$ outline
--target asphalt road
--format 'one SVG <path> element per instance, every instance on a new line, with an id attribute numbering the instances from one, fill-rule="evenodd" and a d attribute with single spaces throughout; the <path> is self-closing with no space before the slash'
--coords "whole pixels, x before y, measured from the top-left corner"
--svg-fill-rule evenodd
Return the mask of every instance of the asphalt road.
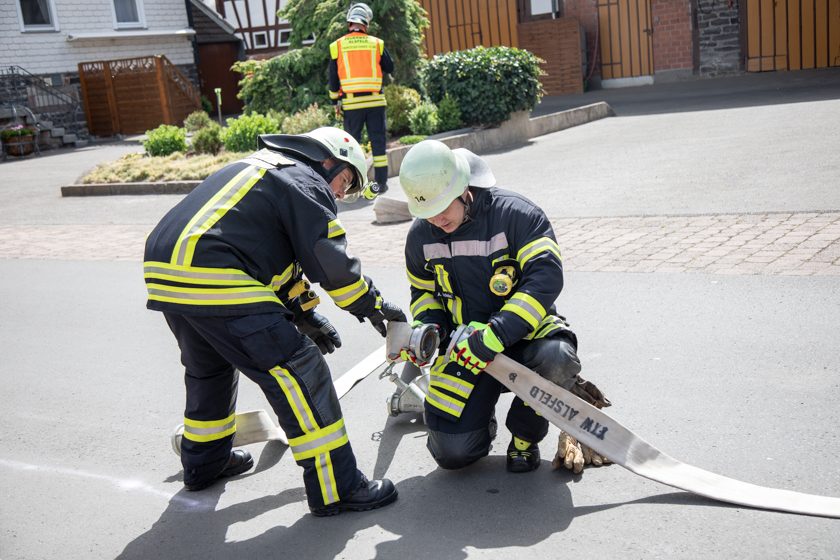
<path id="1" fill-rule="evenodd" d="M 54 153 L 0 165 L 0 242 L 20 243 L 9 234 L 15 227 L 90 225 L 85 251 L 59 250 L 52 258 L 0 258 L 0 382 L 5 424 L 0 440 L 0 559 L 99 558 L 475 558 L 836 558 L 840 553 L 838 520 L 754 510 L 713 502 L 636 476 L 618 466 L 589 470 L 579 477 L 550 470 L 556 428 L 543 443 L 543 466 L 534 473 L 513 476 L 504 471 L 504 452 L 510 435 L 501 428 L 491 456 L 460 472 L 439 471 L 427 453 L 422 423 L 412 416 L 387 417 L 385 403 L 394 387 L 371 375 L 341 401 L 352 444 L 364 473 L 393 478 L 401 494 L 397 504 L 374 512 L 317 519 L 308 514 L 298 469 L 283 445 L 253 445 L 257 468 L 198 494 L 182 491 L 180 464 L 169 445 L 169 433 L 182 416 L 183 387 L 176 346 L 160 315 L 146 310 L 140 260 L 96 259 L 97 244 L 119 224 L 151 225 L 179 199 L 173 196 L 61 199 L 57 190 L 96 163 L 138 148 L 130 144 Z M 840 321 L 840 281 L 837 276 L 797 276 L 581 272 L 570 265 L 558 306 L 578 332 L 585 376 L 599 384 L 615 404 L 608 413 L 667 454 L 698 467 L 755 484 L 840 497 L 839 377 L 836 328 Z M 785 104 L 735 103 L 713 109 L 617 117 L 540 138 L 508 152 L 487 155 L 501 183 L 543 204 L 550 216 L 668 215 L 674 213 L 820 211 L 838 209 L 838 100 L 817 99 Z M 337 325 L 346 343 L 328 359 L 336 378 L 381 346 L 379 335 L 326 301 L 322 309 Z M 368 259 L 363 266 L 388 298 L 408 307 L 403 270 Z M 254 384 L 242 380 L 239 410 L 267 408 Z M 347 225 L 373 216 L 370 204 L 346 211 Z M 398 242 L 381 226 L 382 244 Z M 505 396 L 496 411 L 502 419 L 510 396 Z"/>

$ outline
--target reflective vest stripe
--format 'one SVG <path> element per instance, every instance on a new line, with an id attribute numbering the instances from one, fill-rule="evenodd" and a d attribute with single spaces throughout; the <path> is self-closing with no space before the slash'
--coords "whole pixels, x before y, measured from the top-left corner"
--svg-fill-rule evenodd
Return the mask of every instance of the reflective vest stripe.
<path id="1" fill-rule="evenodd" d="M 344 229 L 338 219 L 334 219 L 328 223 L 328 238 L 332 238 L 337 237 L 346 233 Z"/>
<path id="2" fill-rule="evenodd" d="M 534 298 L 525 292 L 516 292 L 500 310 L 513 312 L 524 320 L 535 330 L 547 314 L 542 305 Z"/>
<path id="3" fill-rule="evenodd" d="M 553 254 L 560 260 L 562 260 L 560 248 L 554 240 L 548 237 L 542 237 L 525 245 L 518 253 L 516 259 L 519 263 L 522 269 L 529 260 L 542 253 L 549 252 Z"/>
<path id="4" fill-rule="evenodd" d="M 435 309 L 444 310 L 444 308 L 433 295 L 425 291 L 423 294 L 411 303 L 410 310 L 411 315 L 416 318 L 421 312 L 431 309 Z"/>
<path id="5" fill-rule="evenodd" d="M 184 417 L 184 430 L 183 437 L 191 441 L 200 442 L 206 442 L 218 440 L 230 436 L 236 432 L 236 428 L 235 413 L 223 419 L 206 421 L 196 420 Z"/>
<path id="6" fill-rule="evenodd" d="M 345 287 L 330 291 L 327 292 L 337 305 L 342 308 L 346 307 L 350 305 L 368 292 L 369 288 L 364 278 L 360 278 L 359 280 Z"/>
<path id="7" fill-rule="evenodd" d="M 281 274 L 273 276 L 269 286 L 274 292 L 280 289 L 294 277 L 297 270 L 296 263 L 292 262 Z"/>
<path id="8" fill-rule="evenodd" d="M 429 391 L 426 396 L 426 402 L 447 413 L 459 418 L 463 412 L 465 404 L 455 399 L 444 394 L 430 385 Z"/>
<path id="9" fill-rule="evenodd" d="M 243 286 L 262 286 L 262 284 L 243 271 L 237 269 L 181 266 L 168 263 L 152 261 L 145 261 L 144 266 L 144 278 L 166 280 L 188 284 Z"/>
<path id="10" fill-rule="evenodd" d="M 435 284 L 433 279 L 423 279 L 417 276 L 413 275 L 410 271 L 406 270 L 407 275 L 410 285 L 420 290 L 423 290 L 431 293 L 434 289 Z"/>
<path id="11" fill-rule="evenodd" d="M 189 305 L 225 305 L 246 304 L 262 302 L 272 302 L 282 305 L 273 290 L 267 287 L 256 287 L 206 288 L 195 288 L 174 286 L 152 283 L 147 283 L 148 299 L 157 301 Z"/>
<path id="12" fill-rule="evenodd" d="M 234 207 L 263 176 L 267 170 L 249 166 L 235 176 L 221 189 L 196 213 L 183 230 L 174 249 L 171 262 L 177 265 L 191 265 L 197 243 L 203 234 L 220 220 L 230 209 Z"/>
<path id="13" fill-rule="evenodd" d="M 457 377 L 442 373 L 437 373 L 433 371 L 430 376 L 430 385 L 440 387 L 452 392 L 464 398 L 465 400 L 469 398 L 474 387 L 474 385 L 466 382 Z"/>
<path id="14" fill-rule="evenodd" d="M 453 318 L 455 324 L 463 324 L 462 315 L 462 303 L 461 299 L 453 294 L 452 287 L 449 278 L 449 274 L 442 265 L 439 264 L 434 266 L 437 276 L 437 281 L 443 291 L 451 295 L 451 297 L 446 299 L 446 306 Z"/>
<path id="15" fill-rule="evenodd" d="M 384 95 L 374 93 L 366 96 L 350 97 L 345 97 L 342 101 L 342 108 L 345 110 L 351 110 L 360 109 L 383 106 L 387 105 Z"/>

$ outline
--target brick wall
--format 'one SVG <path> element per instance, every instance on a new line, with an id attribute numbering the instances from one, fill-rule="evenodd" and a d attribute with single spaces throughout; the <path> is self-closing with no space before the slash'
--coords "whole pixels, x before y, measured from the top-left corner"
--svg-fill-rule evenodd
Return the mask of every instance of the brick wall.
<path id="1" fill-rule="evenodd" d="M 693 68 L 693 50 L 691 20 L 691 9 L 689 0 L 651 0 L 651 11 L 653 27 L 652 42 L 655 72 Z"/>
<path id="2" fill-rule="evenodd" d="M 699 72 L 704 75 L 711 76 L 736 73 L 742 69 L 741 58 L 739 0 L 697 0 L 697 24 L 699 36 Z"/>
<path id="3" fill-rule="evenodd" d="M 592 75 L 600 77 L 600 58 L 597 54 L 596 40 L 597 32 L 598 20 L 596 4 L 597 0 L 565 0 L 563 13 L 565 17 L 576 19 L 580 24 L 585 34 L 585 39 L 586 49 L 584 57 L 587 65 L 587 76 Z M 592 59 L 595 53 L 595 60 Z"/>
<path id="4" fill-rule="evenodd" d="M 581 45 L 581 30 L 579 22 L 575 18 L 562 17 L 564 18 L 540 20 L 522 23 L 518 25 L 519 46 L 535 54 L 547 62 L 541 66 L 546 73 L 541 79 L 546 95 L 574 94 L 583 92 L 583 75 Z"/>

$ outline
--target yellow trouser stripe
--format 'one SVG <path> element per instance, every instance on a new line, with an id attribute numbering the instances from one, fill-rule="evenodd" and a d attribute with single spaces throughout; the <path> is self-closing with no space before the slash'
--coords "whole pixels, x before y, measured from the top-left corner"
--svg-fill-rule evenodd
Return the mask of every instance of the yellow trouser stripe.
<path id="1" fill-rule="evenodd" d="M 343 418 L 338 421 L 324 428 L 289 440 L 289 444 L 292 449 L 295 460 L 300 461 L 305 459 L 312 458 L 338 448 L 348 443 L 348 439 Z"/>
<path id="2" fill-rule="evenodd" d="M 373 163 L 374 167 L 387 167 L 388 161 L 387 155 L 374 155 L 373 158 Z"/>
<path id="3" fill-rule="evenodd" d="M 252 166 L 248 166 L 231 180 L 211 198 L 189 222 L 181 234 L 172 255 L 172 264 L 185 265 L 191 265 L 197 243 L 203 234 L 214 225 L 233 207 L 242 199 L 253 186 L 257 182 L 262 178 L 266 171 Z"/>
<path id="4" fill-rule="evenodd" d="M 183 437 L 189 440 L 197 442 L 206 442 L 218 440 L 236 433 L 236 429 L 235 412 L 225 419 L 205 421 L 195 420 L 185 417 L 184 420 L 184 432 Z"/>
<path id="5" fill-rule="evenodd" d="M 382 106 L 386 106 L 387 104 L 385 97 L 381 95 L 376 94 L 369 96 L 363 96 L 355 98 L 345 98 L 342 102 L 342 108 L 345 110 L 350 110 L 375 107 Z"/>

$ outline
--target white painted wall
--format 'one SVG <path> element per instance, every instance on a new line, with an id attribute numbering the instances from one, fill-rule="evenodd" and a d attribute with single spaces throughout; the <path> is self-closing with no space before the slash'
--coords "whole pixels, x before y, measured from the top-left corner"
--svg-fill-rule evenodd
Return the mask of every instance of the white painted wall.
<path id="1" fill-rule="evenodd" d="M 175 64 L 194 64 L 193 49 L 188 35 L 145 37 L 125 37 L 102 39 L 79 39 L 71 42 L 67 40 L 68 36 L 89 33 L 121 33 L 115 27 L 111 0 L 53 0 L 59 31 L 22 32 L 16 4 L 19 0 L 0 0 L 0 67 L 17 65 L 34 74 L 76 72 L 78 62 L 126 58 L 162 54 Z M 177 30 L 189 28 L 184 0 L 142 0 L 147 31 Z M 127 29 L 123 32 L 136 32 L 141 30 Z"/>

